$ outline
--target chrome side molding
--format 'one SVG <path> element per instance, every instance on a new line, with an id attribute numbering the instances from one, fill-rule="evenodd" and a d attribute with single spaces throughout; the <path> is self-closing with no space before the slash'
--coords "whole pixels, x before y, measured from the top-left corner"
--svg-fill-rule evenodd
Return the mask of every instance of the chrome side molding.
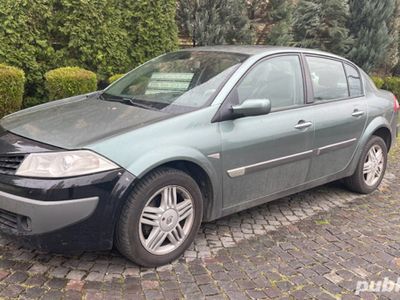
<path id="1" fill-rule="evenodd" d="M 259 171 L 264 169 L 271 168 L 284 164 L 285 164 L 299 160 L 312 157 L 313 153 L 313 150 L 308 150 L 310 151 L 307 151 L 291 155 L 262 162 L 251 165 L 246 166 L 230 170 L 227 171 L 229 176 L 232 178 L 245 175 L 251 173 Z"/>
<path id="2" fill-rule="evenodd" d="M 358 140 L 355 138 L 352 139 L 328 145 L 315 149 L 286 156 L 245 166 L 233 169 L 227 171 L 229 177 L 234 178 L 238 177 L 255 172 L 285 164 L 312 157 L 322 155 L 326 153 L 348 147 L 354 144 Z"/>
<path id="3" fill-rule="evenodd" d="M 217 159 L 220 159 L 220 153 L 212 153 L 214 154 L 210 154 L 206 157 Z"/>
<path id="4" fill-rule="evenodd" d="M 348 147 L 356 142 L 358 140 L 355 138 L 348 140 L 332 144 L 322 147 L 318 148 L 317 151 L 317 155 L 321 155 L 331 151 L 333 151 Z"/>

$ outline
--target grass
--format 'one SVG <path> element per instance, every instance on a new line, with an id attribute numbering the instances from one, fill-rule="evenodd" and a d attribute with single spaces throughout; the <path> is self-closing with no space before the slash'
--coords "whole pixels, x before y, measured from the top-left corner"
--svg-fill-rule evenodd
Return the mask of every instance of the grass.
<path id="1" fill-rule="evenodd" d="M 329 225 L 330 223 L 330 221 L 325 219 L 320 219 L 322 220 L 315 220 L 315 224 L 318 225 Z"/>
<path id="2" fill-rule="evenodd" d="M 391 151 L 389 153 L 389 157 L 390 159 L 399 158 L 400 154 L 400 135 L 394 143 L 393 143 Z"/>

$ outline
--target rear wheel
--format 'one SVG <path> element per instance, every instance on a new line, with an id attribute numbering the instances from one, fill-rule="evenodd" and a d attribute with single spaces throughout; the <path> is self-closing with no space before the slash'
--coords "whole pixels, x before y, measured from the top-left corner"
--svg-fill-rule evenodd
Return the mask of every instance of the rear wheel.
<path id="1" fill-rule="evenodd" d="M 130 196 L 123 208 L 117 228 L 116 237 L 116 245 L 120 252 L 131 260 L 142 266 L 151 267 L 159 266 L 168 263 L 177 258 L 184 252 L 193 241 L 198 230 L 202 219 L 202 197 L 199 188 L 194 180 L 187 174 L 179 170 L 163 168 L 153 172 L 140 181 Z"/>
<path id="2" fill-rule="evenodd" d="M 360 193 L 367 194 L 372 192 L 377 189 L 381 182 L 384 176 L 386 170 L 387 162 L 387 147 L 383 139 L 377 136 L 373 136 L 369 141 L 366 146 L 360 158 L 358 165 L 354 174 L 350 177 L 345 179 L 345 183 L 350 190 Z"/>

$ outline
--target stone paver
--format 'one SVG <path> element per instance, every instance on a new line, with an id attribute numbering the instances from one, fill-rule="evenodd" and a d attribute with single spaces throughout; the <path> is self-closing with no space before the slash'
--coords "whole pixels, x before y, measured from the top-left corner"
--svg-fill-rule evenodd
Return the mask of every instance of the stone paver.
<path id="1" fill-rule="evenodd" d="M 363 196 L 348 192 L 340 184 L 336 183 L 321 187 L 254 208 L 210 223 L 203 224 L 195 242 L 182 258 L 166 266 L 154 269 L 140 268 L 114 252 L 83 253 L 77 256 L 60 256 L 24 249 L 13 241 L 0 235 L 0 299 L 82 299 L 183 299 L 311 299 L 385 299 L 400 299 L 400 293 L 363 293 L 355 295 L 357 281 L 382 280 L 386 277 L 393 281 L 400 277 L 400 173 L 399 152 L 397 148 L 397 154 L 392 155 L 390 168 L 380 189 L 371 195 Z"/>

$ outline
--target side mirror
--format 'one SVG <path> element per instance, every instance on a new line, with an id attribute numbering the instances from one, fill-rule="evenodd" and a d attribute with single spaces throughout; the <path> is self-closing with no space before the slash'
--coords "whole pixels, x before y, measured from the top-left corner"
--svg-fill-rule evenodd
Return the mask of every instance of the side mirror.
<path id="1" fill-rule="evenodd" d="M 266 99 L 248 99 L 250 100 L 245 100 L 242 104 L 234 106 L 233 105 L 231 109 L 234 118 L 238 118 L 252 116 L 256 116 L 269 114 L 271 111 L 271 104 L 270 100 Z"/>

